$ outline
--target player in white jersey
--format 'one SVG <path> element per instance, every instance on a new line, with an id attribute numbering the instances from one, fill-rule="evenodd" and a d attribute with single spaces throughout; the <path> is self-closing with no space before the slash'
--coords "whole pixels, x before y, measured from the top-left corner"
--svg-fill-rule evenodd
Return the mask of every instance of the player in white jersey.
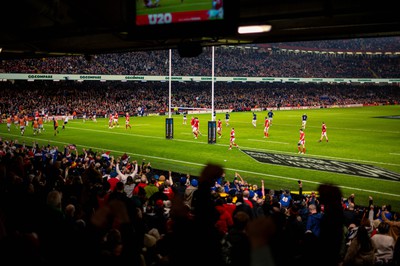
<path id="1" fill-rule="evenodd" d="M 64 118 L 64 120 L 62 128 L 64 131 L 66 124 L 67 126 L 68 122 L 69 119 L 67 114 Z"/>
<path id="2" fill-rule="evenodd" d="M 97 122 L 97 119 L 96 112 L 93 112 L 92 119 L 93 122 Z"/>
<path id="3" fill-rule="evenodd" d="M 302 115 L 302 128 L 305 129 L 306 127 L 306 125 L 308 117 L 305 113 Z"/>
<path id="4" fill-rule="evenodd" d="M 185 112 L 183 115 L 183 125 L 186 125 L 187 123 L 187 115 Z"/>
<path id="5" fill-rule="evenodd" d="M 253 111 L 253 115 L 252 124 L 255 128 L 257 124 L 257 116 Z"/>

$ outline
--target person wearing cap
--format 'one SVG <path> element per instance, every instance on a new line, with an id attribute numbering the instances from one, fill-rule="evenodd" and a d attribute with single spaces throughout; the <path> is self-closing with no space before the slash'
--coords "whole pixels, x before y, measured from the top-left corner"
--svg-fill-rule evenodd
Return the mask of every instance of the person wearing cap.
<path id="1" fill-rule="evenodd" d="M 114 191 L 115 188 L 117 183 L 121 180 L 118 179 L 118 173 L 114 170 L 113 169 L 110 173 L 109 177 L 107 181 L 110 185 L 110 191 Z"/>

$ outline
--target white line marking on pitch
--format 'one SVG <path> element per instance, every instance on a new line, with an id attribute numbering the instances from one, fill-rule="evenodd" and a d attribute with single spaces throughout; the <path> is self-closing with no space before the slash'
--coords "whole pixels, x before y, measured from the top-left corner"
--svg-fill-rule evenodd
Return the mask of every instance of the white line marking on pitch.
<path id="1" fill-rule="evenodd" d="M 265 140 L 251 139 L 247 139 L 250 141 L 254 141 L 268 143 L 273 143 L 284 144 L 288 144 L 290 143 L 284 142 L 275 141 Z"/>
<path id="2" fill-rule="evenodd" d="M 388 154 L 395 155 L 400 155 L 400 153 L 390 153 Z"/>
<path id="3" fill-rule="evenodd" d="M 386 133 L 396 133 L 394 134 L 400 133 L 400 131 L 381 130 L 374 130 L 366 129 L 352 128 L 348 128 L 334 127 L 330 126 L 330 129 L 339 130 L 359 131 L 366 132 Z M 278 122 L 276 125 L 282 126 L 286 126 L 293 127 L 297 125 L 289 124 L 278 124 Z M 307 125 L 307 128 L 320 128 L 320 126 L 313 126 Z"/>

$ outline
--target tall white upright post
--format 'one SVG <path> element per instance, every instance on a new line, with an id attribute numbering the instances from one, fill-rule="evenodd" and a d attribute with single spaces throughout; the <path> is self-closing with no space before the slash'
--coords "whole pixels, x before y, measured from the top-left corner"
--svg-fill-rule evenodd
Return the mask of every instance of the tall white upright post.
<path id="1" fill-rule="evenodd" d="M 208 142 L 209 144 L 213 144 L 216 143 L 216 118 L 214 115 L 214 71 L 214 46 L 212 46 L 212 90 L 211 95 L 212 99 L 211 104 L 211 119 L 208 123 Z"/>
<path id="2" fill-rule="evenodd" d="M 215 121 L 214 112 L 214 46 L 212 46 L 212 98 L 211 105 L 212 103 L 211 121 Z"/>
<path id="3" fill-rule="evenodd" d="M 171 89 L 172 75 L 172 71 L 171 67 L 172 63 L 171 64 L 172 58 L 172 53 L 170 48 L 169 50 L 169 118 L 171 118 Z"/>
<path id="4" fill-rule="evenodd" d="M 172 72 L 171 68 L 172 54 L 171 56 L 172 52 L 170 48 L 169 51 L 169 95 L 168 114 L 168 118 L 166 118 L 166 138 L 169 139 L 173 139 L 173 119 L 171 116 L 171 93 L 172 75 L 171 77 Z"/>

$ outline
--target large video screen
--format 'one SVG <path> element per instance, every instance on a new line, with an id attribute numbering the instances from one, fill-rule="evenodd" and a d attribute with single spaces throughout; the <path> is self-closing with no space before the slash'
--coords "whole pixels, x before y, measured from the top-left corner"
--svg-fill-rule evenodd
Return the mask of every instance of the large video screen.
<path id="1" fill-rule="evenodd" d="M 136 0 L 136 26 L 157 25 L 180 24 L 182 23 L 219 20 L 224 20 L 224 5 L 223 0 Z"/>

